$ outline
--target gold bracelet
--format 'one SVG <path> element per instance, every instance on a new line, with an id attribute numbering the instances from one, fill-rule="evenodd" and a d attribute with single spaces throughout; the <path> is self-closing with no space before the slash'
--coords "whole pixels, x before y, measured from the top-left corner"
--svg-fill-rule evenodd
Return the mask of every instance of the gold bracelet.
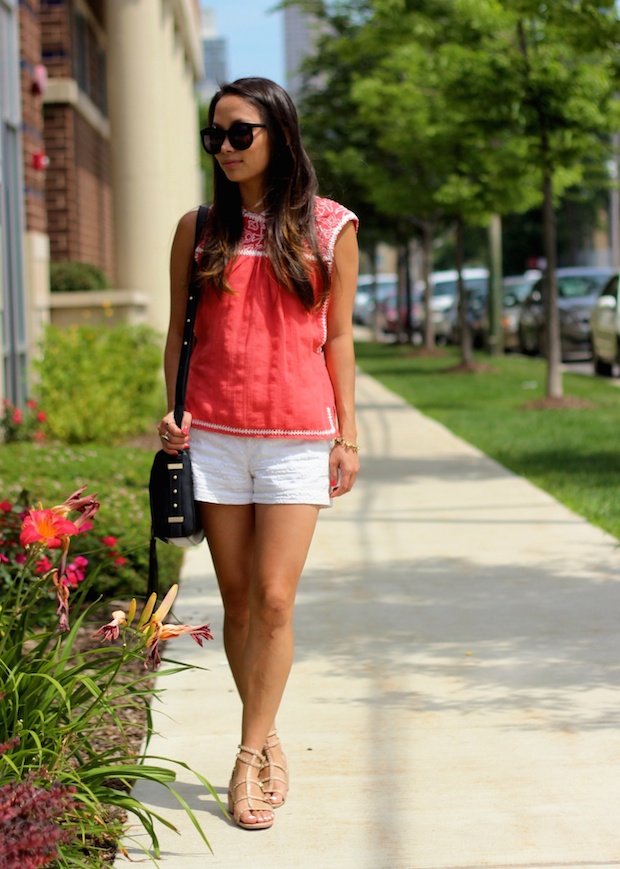
<path id="1" fill-rule="evenodd" d="M 359 453 L 359 447 L 357 444 L 350 442 L 346 440 L 342 437 L 335 437 L 334 440 L 334 446 L 338 445 L 343 446 L 345 450 L 349 450 L 355 453 Z"/>

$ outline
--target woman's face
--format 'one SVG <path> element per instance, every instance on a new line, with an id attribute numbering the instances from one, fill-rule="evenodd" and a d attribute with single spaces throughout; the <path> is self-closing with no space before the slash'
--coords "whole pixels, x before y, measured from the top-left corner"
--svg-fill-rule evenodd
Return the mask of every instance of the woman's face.
<path id="1" fill-rule="evenodd" d="M 226 136 L 220 152 L 215 157 L 228 180 L 242 184 L 262 183 L 270 160 L 271 150 L 267 129 L 263 127 L 253 128 L 253 142 L 249 149 L 238 151 L 233 148 Z M 226 95 L 219 100 L 215 108 L 213 119 L 213 125 L 225 130 L 229 129 L 234 122 L 239 121 L 261 124 L 263 120 L 256 106 L 249 101 L 236 95 Z"/>

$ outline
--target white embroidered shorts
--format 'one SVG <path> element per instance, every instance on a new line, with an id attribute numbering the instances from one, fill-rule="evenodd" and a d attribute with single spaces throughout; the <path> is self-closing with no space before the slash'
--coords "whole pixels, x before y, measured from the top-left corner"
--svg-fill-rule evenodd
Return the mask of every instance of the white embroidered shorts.
<path id="1" fill-rule="evenodd" d="M 329 460 L 331 441 L 281 438 L 241 437 L 218 434 L 191 427 L 190 446 L 195 499 L 200 502 L 234 505 L 255 503 L 266 504 L 308 504 L 326 507 L 331 505 L 330 493 Z"/>

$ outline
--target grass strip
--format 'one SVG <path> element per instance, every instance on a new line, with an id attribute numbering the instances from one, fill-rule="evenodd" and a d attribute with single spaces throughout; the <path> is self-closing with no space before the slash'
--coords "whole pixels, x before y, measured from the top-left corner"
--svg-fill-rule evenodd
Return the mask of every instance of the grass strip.
<path id="1" fill-rule="evenodd" d="M 481 370 L 475 373 L 458 371 L 458 352 L 449 348 L 444 354 L 428 356 L 407 346 L 361 342 L 356 345 L 358 366 L 425 414 L 439 421 L 457 435 L 478 448 L 510 470 L 528 479 L 595 525 L 620 539 L 620 452 L 618 448 L 618 433 L 620 429 L 620 390 L 608 380 L 576 374 L 564 373 L 564 393 L 590 406 L 564 409 L 534 409 L 526 406 L 545 395 L 546 364 L 544 360 L 508 355 L 494 359 L 481 355 L 475 356 Z"/>

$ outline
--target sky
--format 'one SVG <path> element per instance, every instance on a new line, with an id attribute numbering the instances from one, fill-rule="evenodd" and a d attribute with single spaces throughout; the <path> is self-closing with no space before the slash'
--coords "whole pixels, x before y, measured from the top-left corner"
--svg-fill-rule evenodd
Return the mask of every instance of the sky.
<path id="1" fill-rule="evenodd" d="M 254 75 L 271 78 L 285 87 L 284 40 L 283 12 L 270 12 L 277 4 L 277 0 L 201 0 L 201 6 L 213 9 L 215 13 L 215 26 L 217 35 L 227 39 L 228 49 L 228 76 L 231 81 L 241 77 Z"/>

